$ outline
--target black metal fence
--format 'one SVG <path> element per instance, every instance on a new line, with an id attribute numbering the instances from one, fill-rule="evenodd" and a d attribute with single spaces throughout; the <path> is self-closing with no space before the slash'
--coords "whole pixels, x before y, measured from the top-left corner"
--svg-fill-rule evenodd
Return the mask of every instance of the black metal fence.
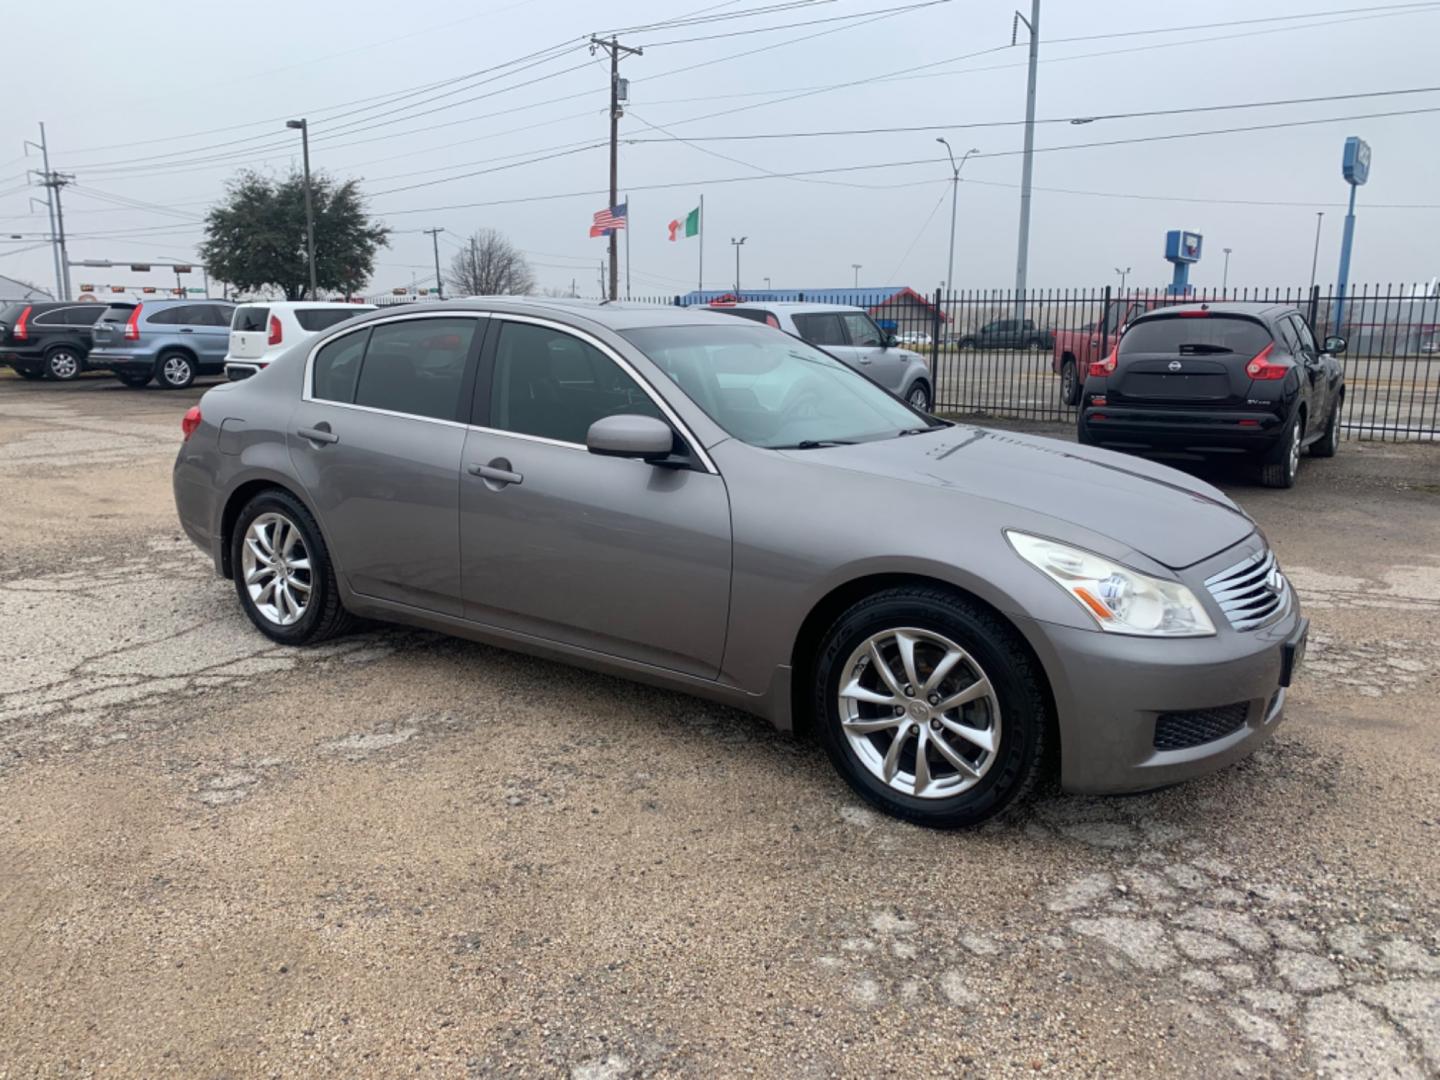
<path id="1" fill-rule="evenodd" d="M 1337 326 L 1338 298 L 1334 289 L 1319 286 L 1263 289 L 1198 290 L 1183 298 L 1168 296 L 1163 289 L 1112 288 L 1035 290 L 1020 296 L 1010 290 L 980 290 L 922 295 L 909 289 L 895 294 L 833 289 L 811 294 L 769 290 L 740 293 L 742 300 L 839 302 L 864 308 L 904 346 L 927 355 L 934 376 L 936 412 L 955 417 L 1073 423 L 1076 406 L 1066 399 L 1067 363 L 1080 375 L 1089 363 L 1106 355 L 1128 319 L 1138 312 L 1173 303 L 1221 302 L 1278 303 L 1294 306 L 1306 316 L 1318 340 L 1336 332 L 1348 340 L 1343 360 L 1347 390 L 1340 426 L 1344 437 L 1392 441 L 1440 441 L 1440 295 L 1433 285 L 1352 285 L 1345 298 L 1342 324 Z M 653 302 L 677 304 L 708 302 L 674 296 L 647 298 Z M 710 304 L 734 303 L 734 293 Z"/>

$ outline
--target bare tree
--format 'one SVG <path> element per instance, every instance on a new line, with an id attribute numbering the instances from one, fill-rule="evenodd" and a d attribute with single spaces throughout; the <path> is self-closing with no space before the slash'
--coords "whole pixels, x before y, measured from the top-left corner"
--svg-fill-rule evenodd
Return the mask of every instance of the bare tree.
<path id="1" fill-rule="evenodd" d="M 445 285 L 455 296 L 507 295 L 527 294 L 534 289 L 534 277 L 522 252 L 497 230 L 482 228 L 473 233 L 452 259 Z"/>

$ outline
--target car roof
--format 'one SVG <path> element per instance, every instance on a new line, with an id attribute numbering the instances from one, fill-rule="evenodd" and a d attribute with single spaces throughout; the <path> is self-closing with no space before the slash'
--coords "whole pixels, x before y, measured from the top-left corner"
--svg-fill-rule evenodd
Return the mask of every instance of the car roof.
<path id="1" fill-rule="evenodd" d="M 256 307 L 266 307 L 271 309 L 288 310 L 331 309 L 352 309 L 358 312 L 377 309 L 377 305 L 366 303 L 352 303 L 344 301 L 269 301 L 261 299 L 234 301 L 237 306 Z"/>
<path id="2" fill-rule="evenodd" d="M 370 320 L 419 312 L 434 314 L 463 311 L 544 315 L 585 321 L 615 331 L 657 326 L 711 324 L 733 325 L 737 320 L 699 306 L 687 307 L 620 301 L 609 302 L 563 298 L 497 296 L 493 297 L 469 297 L 455 300 L 387 306 L 365 313 Z"/>
<path id="3" fill-rule="evenodd" d="M 1299 310 L 1295 305 L 1270 301 L 1255 302 L 1210 302 L 1173 304 L 1155 308 L 1135 316 L 1131 323 L 1173 316 L 1179 312 L 1205 310 L 1216 316 L 1240 316 L 1251 318 L 1270 319 Z"/>
<path id="4" fill-rule="evenodd" d="M 142 303 L 148 308 L 164 306 L 213 304 L 232 307 L 236 306 L 235 302 L 214 298 L 195 297 L 186 299 L 177 298 L 130 300 L 118 300 L 113 303 L 117 304 L 132 304 Z"/>
<path id="5" fill-rule="evenodd" d="M 748 301 L 732 304 L 717 305 L 713 308 L 720 311 L 738 309 L 774 311 L 793 314 L 800 313 L 863 313 L 866 309 L 855 305 L 799 302 L 788 301 L 784 302 Z"/>

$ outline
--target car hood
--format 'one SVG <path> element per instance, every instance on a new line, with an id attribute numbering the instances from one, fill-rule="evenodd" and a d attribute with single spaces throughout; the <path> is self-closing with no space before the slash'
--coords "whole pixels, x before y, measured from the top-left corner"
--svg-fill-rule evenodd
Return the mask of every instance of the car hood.
<path id="1" fill-rule="evenodd" d="M 1240 542 L 1256 529 L 1252 520 L 1218 489 L 1177 470 L 1134 457 L 1047 438 L 955 424 L 932 432 L 849 446 L 791 452 L 798 455 L 822 455 L 826 464 L 1005 503 L 1064 521 L 1112 539 L 1173 569 L 1185 568 Z"/>

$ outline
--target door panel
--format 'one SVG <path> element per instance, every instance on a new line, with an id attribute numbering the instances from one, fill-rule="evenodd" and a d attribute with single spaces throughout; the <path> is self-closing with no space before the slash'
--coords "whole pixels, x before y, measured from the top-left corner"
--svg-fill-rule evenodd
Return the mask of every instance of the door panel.
<path id="1" fill-rule="evenodd" d="M 845 313 L 841 316 L 849 341 L 849 351 L 855 357 L 856 365 L 864 374 L 881 385 L 897 393 L 901 392 L 908 363 L 896 350 L 883 348 L 884 335 L 866 314 L 858 313 Z"/>

